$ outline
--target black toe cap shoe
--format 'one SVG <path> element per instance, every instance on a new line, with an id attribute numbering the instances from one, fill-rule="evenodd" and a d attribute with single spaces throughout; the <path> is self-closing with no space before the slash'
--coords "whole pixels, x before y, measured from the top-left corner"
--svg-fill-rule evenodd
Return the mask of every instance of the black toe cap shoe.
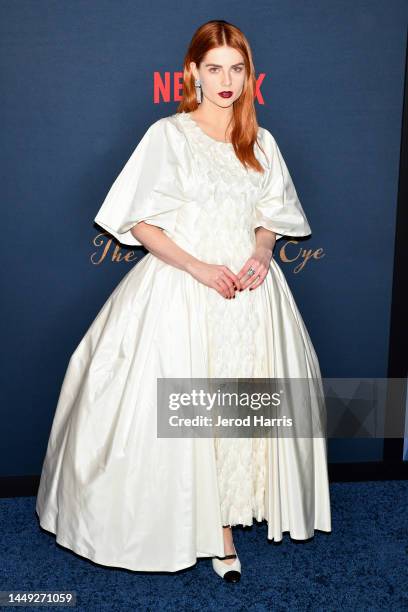
<path id="1" fill-rule="evenodd" d="M 239 582 L 241 577 L 241 573 L 237 571 L 233 570 L 226 572 L 223 577 L 225 581 L 233 583 Z"/>

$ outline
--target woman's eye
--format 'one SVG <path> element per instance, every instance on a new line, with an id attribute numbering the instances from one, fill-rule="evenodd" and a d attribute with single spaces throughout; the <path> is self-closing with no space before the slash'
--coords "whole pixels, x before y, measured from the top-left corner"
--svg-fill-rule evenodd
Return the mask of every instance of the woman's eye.
<path id="1" fill-rule="evenodd" d="M 238 72 L 242 72 L 243 68 L 244 67 L 236 67 L 235 66 L 234 71 L 240 73 Z M 216 72 L 220 69 L 216 68 L 210 68 L 209 70 L 211 73 Z"/>

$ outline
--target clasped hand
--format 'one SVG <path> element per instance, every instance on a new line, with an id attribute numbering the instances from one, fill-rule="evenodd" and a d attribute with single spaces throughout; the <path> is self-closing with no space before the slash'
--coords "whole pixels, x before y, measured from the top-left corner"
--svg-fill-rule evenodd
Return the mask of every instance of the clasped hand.
<path id="1" fill-rule="evenodd" d="M 225 265 L 211 264 L 199 261 L 191 273 L 198 281 L 214 289 L 223 297 L 227 299 L 234 298 L 236 291 L 253 290 L 260 286 L 264 281 L 268 273 L 273 250 L 265 247 L 257 247 L 251 257 L 245 262 L 240 271 L 236 274 Z M 248 275 L 250 269 L 254 270 L 254 274 Z"/>

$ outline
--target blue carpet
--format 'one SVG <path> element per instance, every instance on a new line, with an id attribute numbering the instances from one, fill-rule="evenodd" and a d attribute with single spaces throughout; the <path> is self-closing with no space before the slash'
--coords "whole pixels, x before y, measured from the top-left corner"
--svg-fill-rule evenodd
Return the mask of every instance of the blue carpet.
<path id="1" fill-rule="evenodd" d="M 143 611 L 172 610 L 216 610 L 225 607 L 231 610 L 253 611 L 276 610 L 349 611 L 374 610 L 408 610 L 408 480 L 356 483 L 332 483 L 330 487 L 332 512 L 332 534 L 316 531 L 315 537 L 307 542 L 295 543 L 286 533 L 281 544 L 274 544 L 266 539 L 266 523 L 255 523 L 253 527 L 234 528 L 234 539 L 242 564 L 242 578 L 239 584 L 227 584 L 213 572 L 210 559 L 201 559 L 191 568 L 174 573 L 145 573 L 106 567 L 93 563 L 56 544 L 54 535 L 41 529 L 35 515 L 35 497 L 0 499 L 0 514 L 2 541 L 0 578 L 0 590 L 75 590 L 78 596 L 76 610 Z"/>

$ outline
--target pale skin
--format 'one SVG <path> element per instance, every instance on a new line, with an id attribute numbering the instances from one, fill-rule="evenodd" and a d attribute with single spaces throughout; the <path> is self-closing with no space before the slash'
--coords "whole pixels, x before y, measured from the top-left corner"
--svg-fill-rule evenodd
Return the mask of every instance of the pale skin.
<path id="1" fill-rule="evenodd" d="M 221 264 L 210 264 L 198 259 L 180 247 L 159 228 L 142 221 L 132 228 L 131 232 L 137 240 L 145 246 L 147 250 L 166 263 L 186 272 L 202 284 L 217 291 L 223 298 L 234 299 L 236 291 L 255 290 L 263 283 L 268 273 L 277 234 L 262 227 L 255 228 L 255 247 L 253 252 L 236 274 L 228 267 Z M 202 100 L 199 107 L 190 115 L 207 135 L 217 140 L 228 142 L 228 123 L 232 117 L 233 103 L 241 95 L 245 82 L 245 69 L 244 60 L 239 51 L 227 46 L 211 49 L 205 56 L 198 68 L 194 62 L 190 63 L 195 78 L 200 78 L 202 89 Z M 225 526 L 223 530 L 225 555 L 235 553 L 231 526 Z M 222 91 L 233 91 L 231 98 L 222 98 L 218 93 Z M 247 276 L 247 272 L 251 266 L 255 271 L 254 276 Z M 229 564 L 233 563 L 234 559 L 222 561 Z"/>

